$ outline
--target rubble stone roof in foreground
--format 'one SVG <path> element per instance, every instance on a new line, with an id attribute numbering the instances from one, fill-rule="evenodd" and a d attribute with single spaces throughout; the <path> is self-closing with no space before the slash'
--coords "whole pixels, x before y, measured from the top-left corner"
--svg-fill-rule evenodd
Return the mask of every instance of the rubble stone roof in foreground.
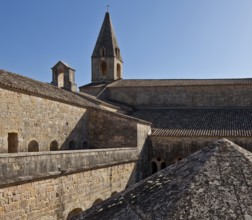
<path id="1" fill-rule="evenodd" d="M 7 89 L 15 90 L 19 90 L 17 91 L 28 93 L 35 96 L 46 97 L 44 98 L 52 99 L 57 101 L 75 105 L 83 107 L 93 106 L 93 107 L 97 106 L 95 104 L 73 93 L 57 87 L 53 85 L 34 80 L 30 78 L 3 70 L 0 69 L 0 87 L 9 88 Z"/>
<path id="2" fill-rule="evenodd" d="M 195 219 L 199 220 L 214 219 L 235 219 L 248 220 L 252 219 L 252 153 L 249 152 L 229 141 L 225 139 L 221 139 L 212 145 L 201 150 L 195 153 L 175 164 L 128 188 L 117 195 L 101 203 L 82 213 L 73 219 L 78 220 L 82 219 L 91 220 L 105 219 L 122 220 L 131 220 L 182 219 Z"/>
<path id="3" fill-rule="evenodd" d="M 131 115 L 134 117 L 151 122 L 153 130 L 152 136 L 210 136 L 229 137 L 227 136 L 252 137 L 252 109 L 244 108 L 236 109 L 238 108 L 220 109 L 203 109 L 191 108 L 172 108 L 168 109 L 142 109 L 135 112 Z"/>

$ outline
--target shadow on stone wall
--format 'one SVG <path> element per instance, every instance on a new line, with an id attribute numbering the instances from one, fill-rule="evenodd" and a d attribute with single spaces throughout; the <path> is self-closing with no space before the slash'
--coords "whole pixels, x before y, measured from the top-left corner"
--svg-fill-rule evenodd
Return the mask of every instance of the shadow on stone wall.
<path id="1" fill-rule="evenodd" d="M 88 120 L 89 122 L 88 115 L 88 109 L 82 116 L 78 122 L 65 139 L 65 140 L 60 147 L 60 150 L 72 150 L 89 149 L 88 130 Z M 67 133 L 67 127 L 68 125 L 66 123 L 65 129 L 64 133 Z"/>
<path id="2" fill-rule="evenodd" d="M 146 178 L 151 175 L 151 170 L 149 165 L 148 165 L 151 158 L 152 153 L 151 142 L 149 138 L 147 138 L 139 154 L 139 158 L 135 165 L 135 166 L 129 178 L 126 188 L 131 185 L 140 181 Z"/>

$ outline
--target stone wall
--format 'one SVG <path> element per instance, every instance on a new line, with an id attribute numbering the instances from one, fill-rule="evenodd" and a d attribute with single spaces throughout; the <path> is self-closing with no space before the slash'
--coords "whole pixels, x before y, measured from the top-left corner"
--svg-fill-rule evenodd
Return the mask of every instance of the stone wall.
<path id="1" fill-rule="evenodd" d="M 150 146 L 151 161 L 155 161 L 155 162 L 159 163 L 159 161 L 164 161 L 167 166 L 172 163 L 176 162 L 204 147 L 222 138 L 222 137 L 167 137 L 155 136 L 151 136 L 151 148 Z M 225 138 L 252 152 L 252 138 L 248 137 L 224 137 Z"/>
<path id="2" fill-rule="evenodd" d="M 114 57 L 104 57 L 94 58 L 93 56 L 92 61 L 92 82 L 97 82 L 112 81 L 122 78 L 117 76 L 117 64 L 119 64 L 121 68 L 121 77 L 123 74 L 123 65 L 121 61 Z M 103 74 L 101 68 L 101 63 L 103 60 L 106 64 L 107 70 L 106 74 Z"/>
<path id="3" fill-rule="evenodd" d="M 11 219 L 41 219 L 45 220 L 60 219 L 67 219 L 68 214 L 73 210 L 78 209 L 84 210 L 90 207 L 98 201 L 108 198 L 113 194 L 122 190 L 127 186 L 134 175 L 135 163 L 138 154 L 137 149 L 108 149 L 102 150 L 63 152 L 48 152 L 48 154 L 42 153 L 33 153 L 34 155 L 23 153 L 14 155 L 1 155 L 1 161 L 9 161 L 10 164 L 5 165 L 12 168 L 13 178 L 19 170 L 25 175 L 35 175 L 38 170 L 37 176 L 41 177 L 35 181 L 27 179 L 21 184 L 14 185 L 10 184 L 0 189 L 0 218 L 4 220 Z M 52 177 L 44 175 L 53 167 L 54 172 L 51 172 Z M 58 174 L 58 164 L 61 164 L 61 171 L 68 170 L 68 171 Z M 6 181 L 3 176 L 1 178 L 2 182 Z M 7 176 L 12 174 L 5 173 Z M 4 166 L 1 162 L 1 167 Z"/>
<path id="4" fill-rule="evenodd" d="M 114 69 L 115 57 L 114 59 L 110 57 L 103 57 L 101 58 L 92 58 L 92 82 L 112 81 L 114 80 Z M 106 62 L 106 70 L 107 70 L 106 74 L 102 74 L 101 66 L 101 62 L 103 61 Z"/>
<path id="5" fill-rule="evenodd" d="M 71 141 L 72 142 L 72 146 L 81 148 L 83 142 L 87 141 L 87 118 L 86 109 L 58 102 L 43 98 L 37 97 L 0 88 L 0 122 L 0 153 L 8 152 L 8 133 L 16 133 L 18 136 L 18 152 L 23 152 L 28 151 L 28 146 L 30 142 L 34 140 L 38 143 L 39 151 L 46 151 L 50 150 L 50 144 L 55 140 L 58 144 L 60 149 L 67 149 Z"/>
<path id="6" fill-rule="evenodd" d="M 17 184 L 21 182 L 34 180 L 42 178 L 48 178 L 59 175 L 88 170 L 100 167 L 109 166 L 115 164 L 132 161 L 136 161 L 138 158 L 138 152 L 137 148 L 124 148 L 118 149 L 114 149 L 98 150 L 84 150 L 68 151 L 46 152 L 21 153 L 5 154 L 0 154 L 0 188 L 9 184 Z"/>
<path id="7" fill-rule="evenodd" d="M 112 112 L 104 111 L 96 109 L 90 109 L 89 114 L 88 136 L 91 144 L 91 148 L 109 148 L 132 147 L 138 147 L 140 152 L 147 137 L 147 135 L 150 129 L 150 123 L 124 115 L 118 114 Z"/>
<path id="8" fill-rule="evenodd" d="M 140 87 L 109 87 L 106 92 L 100 98 L 106 99 L 113 100 L 120 103 L 124 103 L 131 106 L 136 107 L 216 107 L 237 106 L 241 107 L 246 106 L 252 106 L 252 89 L 251 85 L 198 85 L 196 86 L 164 86 L 156 87 L 150 86 Z"/>

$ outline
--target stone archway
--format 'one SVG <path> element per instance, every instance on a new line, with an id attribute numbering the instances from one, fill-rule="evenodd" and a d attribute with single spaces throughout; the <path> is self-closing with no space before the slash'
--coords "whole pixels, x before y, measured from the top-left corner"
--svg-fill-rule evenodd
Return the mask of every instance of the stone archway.
<path id="1" fill-rule="evenodd" d="M 117 76 L 120 80 L 122 78 L 121 75 L 121 67 L 119 63 L 118 63 L 116 68 L 117 70 Z"/>
<path id="2" fill-rule="evenodd" d="M 28 152 L 38 152 L 39 150 L 39 145 L 37 141 L 36 140 L 32 140 L 32 142 L 31 140 L 28 146 Z"/>
<path id="3" fill-rule="evenodd" d="M 97 199 L 96 199 L 92 205 L 93 206 L 98 204 L 102 202 L 103 200 L 99 198 Z"/>
<path id="4" fill-rule="evenodd" d="M 101 61 L 100 66 L 101 72 L 103 76 L 107 75 L 107 63 L 105 61 Z"/>
<path id="5" fill-rule="evenodd" d="M 152 174 L 156 173 L 158 170 L 157 165 L 155 161 L 152 161 L 151 164 L 151 170 Z"/>
<path id="6" fill-rule="evenodd" d="M 57 141 L 55 140 L 51 142 L 50 147 L 50 151 L 57 151 L 59 149 L 59 145 Z"/>
<path id="7" fill-rule="evenodd" d="M 115 191 L 111 193 L 111 197 L 115 196 L 119 193 L 116 191 Z"/>
<path id="8" fill-rule="evenodd" d="M 72 218 L 76 216 L 82 212 L 84 211 L 80 208 L 76 208 L 74 209 L 68 214 L 67 219 L 67 220 L 71 220 Z"/>
<path id="9" fill-rule="evenodd" d="M 151 173 L 153 174 L 165 168 L 166 168 L 166 162 L 162 159 L 160 158 L 162 157 L 156 157 L 158 158 L 153 158 L 151 161 Z"/>

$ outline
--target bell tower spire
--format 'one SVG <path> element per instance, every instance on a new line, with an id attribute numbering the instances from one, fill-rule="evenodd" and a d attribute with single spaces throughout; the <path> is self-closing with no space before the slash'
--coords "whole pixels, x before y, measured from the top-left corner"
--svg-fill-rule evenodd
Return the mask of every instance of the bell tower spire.
<path id="1" fill-rule="evenodd" d="M 111 82 L 122 78 L 123 63 L 120 51 L 112 24 L 109 13 L 107 10 L 96 44 L 91 58 L 92 60 L 92 82 Z"/>

